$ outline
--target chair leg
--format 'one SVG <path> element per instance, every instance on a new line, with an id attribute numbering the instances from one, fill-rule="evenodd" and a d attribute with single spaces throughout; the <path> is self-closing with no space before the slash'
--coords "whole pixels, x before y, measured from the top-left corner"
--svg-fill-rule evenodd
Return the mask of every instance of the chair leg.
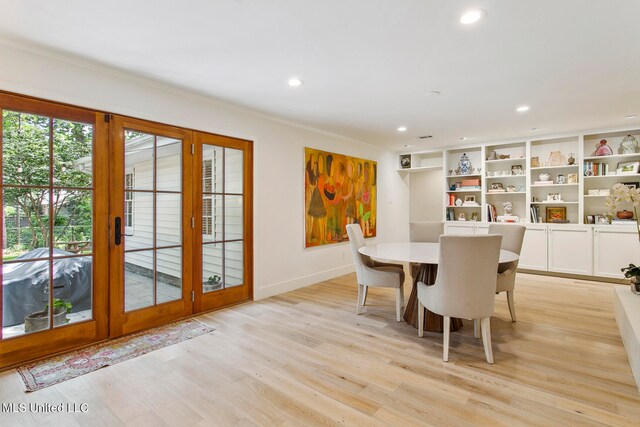
<path id="1" fill-rule="evenodd" d="M 359 284 L 357 286 L 358 291 L 356 309 L 356 314 L 359 315 L 360 313 L 360 306 L 362 298 L 363 286 Z"/>
<path id="2" fill-rule="evenodd" d="M 479 319 L 474 319 L 474 337 L 476 338 L 480 338 L 480 326 Z"/>
<path id="3" fill-rule="evenodd" d="M 401 307 L 404 309 L 406 308 L 405 304 L 405 300 L 404 289 L 403 285 L 400 286 L 401 303 Z"/>
<path id="4" fill-rule="evenodd" d="M 425 308 L 423 304 L 418 299 L 418 335 L 419 337 L 423 337 L 424 329 L 424 320 Z"/>
<path id="5" fill-rule="evenodd" d="M 443 345 L 443 360 L 448 363 L 449 349 L 450 327 L 450 317 L 445 316 L 444 318 L 443 331 L 444 340 Z"/>
<path id="6" fill-rule="evenodd" d="M 368 287 L 363 285 L 362 305 L 363 306 L 365 306 L 366 305 L 366 301 L 368 293 Z"/>
<path id="7" fill-rule="evenodd" d="M 402 295 L 403 289 L 401 288 L 396 288 L 396 319 L 399 323 L 402 319 L 402 301 L 403 297 Z"/>
<path id="8" fill-rule="evenodd" d="M 482 332 L 483 344 L 487 361 L 490 365 L 494 363 L 491 340 L 490 323 L 490 317 L 481 319 L 481 328 Z"/>
<path id="9" fill-rule="evenodd" d="M 507 297 L 508 305 L 512 321 L 516 323 L 516 315 L 515 310 L 513 290 L 509 291 L 507 291 Z"/>

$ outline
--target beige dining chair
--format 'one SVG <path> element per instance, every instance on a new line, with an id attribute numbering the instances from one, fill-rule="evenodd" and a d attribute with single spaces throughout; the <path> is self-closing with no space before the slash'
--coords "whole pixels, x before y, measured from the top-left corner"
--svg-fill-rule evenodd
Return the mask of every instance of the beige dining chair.
<path id="1" fill-rule="evenodd" d="M 438 243 L 440 235 L 444 234 L 444 222 L 440 221 L 439 222 L 433 221 L 421 221 L 419 222 L 410 222 L 410 241 L 415 242 Z M 410 263 L 410 268 L 411 276 L 415 278 L 420 266 L 420 263 Z"/>
<path id="2" fill-rule="evenodd" d="M 360 314 L 362 306 L 366 303 L 366 290 L 368 286 L 377 287 L 388 287 L 396 289 L 396 320 L 401 322 L 403 313 L 404 301 L 404 291 L 403 287 L 405 276 L 404 270 L 401 265 L 376 262 L 369 257 L 362 254 L 357 250 L 366 245 L 362 231 L 359 224 L 351 224 L 346 226 L 347 231 L 355 263 L 358 289 L 358 295 L 356 309 L 356 314 Z"/>
<path id="3" fill-rule="evenodd" d="M 518 265 L 518 260 L 508 263 L 500 263 L 498 267 L 498 272 L 496 290 L 496 294 L 502 292 L 506 292 L 508 305 L 512 321 L 516 322 L 516 315 L 514 301 L 514 293 L 516 278 L 516 272 Z M 501 248 L 520 255 L 523 243 L 524 235 L 526 230 L 526 226 L 515 224 L 489 224 L 489 234 L 499 234 L 503 236 Z"/>
<path id="4" fill-rule="evenodd" d="M 495 301 L 496 273 L 500 255 L 501 235 L 460 236 L 454 235 L 442 235 L 440 239 L 440 246 L 438 272 L 435 283 L 429 286 L 418 281 L 418 336 L 423 337 L 425 308 L 444 317 L 443 328 L 443 360 L 448 361 L 451 318 L 480 319 L 483 344 L 488 363 L 493 363 L 493 354 L 491 344 L 490 319 L 494 311 Z"/>

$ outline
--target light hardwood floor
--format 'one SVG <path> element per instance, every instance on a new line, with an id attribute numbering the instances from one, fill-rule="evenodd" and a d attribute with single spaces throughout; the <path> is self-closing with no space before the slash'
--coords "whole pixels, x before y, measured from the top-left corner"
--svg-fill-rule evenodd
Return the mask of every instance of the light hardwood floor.
<path id="1" fill-rule="evenodd" d="M 640 400 L 613 316 L 613 285 L 607 284 L 520 274 L 516 289 L 517 323 L 511 323 L 504 294 L 497 297 L 496 312 L 491 321 L 495 365 L 486 364 L 481 341 L 473 337 L 473 322 L 467 322 L 459 332 L 452 333 L 449 363 L 442 362 L 442 336 L 431 332 L 418 339 L 416 329 L 396 320 L 393 289 L 370 289 L 366 314 L 355 316 L 356 285 L 352 274 L 272 298 L 203 315 L 197 318 L 217 328 L 214 332 L 30 394 L 25 394 L 15 371 L 0 373 L 0 402 L 88 403 L 88 414 L 0 414 L 0 425 L 109 425 L 155 426 L 224 425 L 536 425 L 545 426 L 640 425 Z"/>

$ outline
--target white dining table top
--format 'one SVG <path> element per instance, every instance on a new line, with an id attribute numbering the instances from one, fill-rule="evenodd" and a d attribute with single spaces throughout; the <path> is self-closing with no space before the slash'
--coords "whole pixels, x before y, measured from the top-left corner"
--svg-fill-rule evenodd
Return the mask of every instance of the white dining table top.
<path id="1" fill-rule="evenodd" d="M 371 257 L 381 261 L 400 262 L 412 262 L 426 264 L 438 264 L 439 259 L 439 243 L 397 242 L 399 243 L 383 243 L 365 246 L 359 249 L 360 253 Z M 519 254 L 501 249 L 499 263 L 505 263 L 512 262 L 519 259 Z"/>

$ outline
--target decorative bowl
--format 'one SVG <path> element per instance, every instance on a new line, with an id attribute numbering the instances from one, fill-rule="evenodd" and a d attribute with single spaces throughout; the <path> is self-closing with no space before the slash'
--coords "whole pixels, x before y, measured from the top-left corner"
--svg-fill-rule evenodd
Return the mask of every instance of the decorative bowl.
<path id="1" fill-rule="evenodd" d="M 633 217 L 633 212 L 631 211 L 624 210 L 622 211 L 618 211 L 616 214 L 617 218 L 622 219 L 632 219 Z"/>
<path id="2" fill-rule="evenodd" d="M 550 174 L 546 173 L 540 173 L 538 177 L 540 181 L 549 181 L 550 177 Z"/>

